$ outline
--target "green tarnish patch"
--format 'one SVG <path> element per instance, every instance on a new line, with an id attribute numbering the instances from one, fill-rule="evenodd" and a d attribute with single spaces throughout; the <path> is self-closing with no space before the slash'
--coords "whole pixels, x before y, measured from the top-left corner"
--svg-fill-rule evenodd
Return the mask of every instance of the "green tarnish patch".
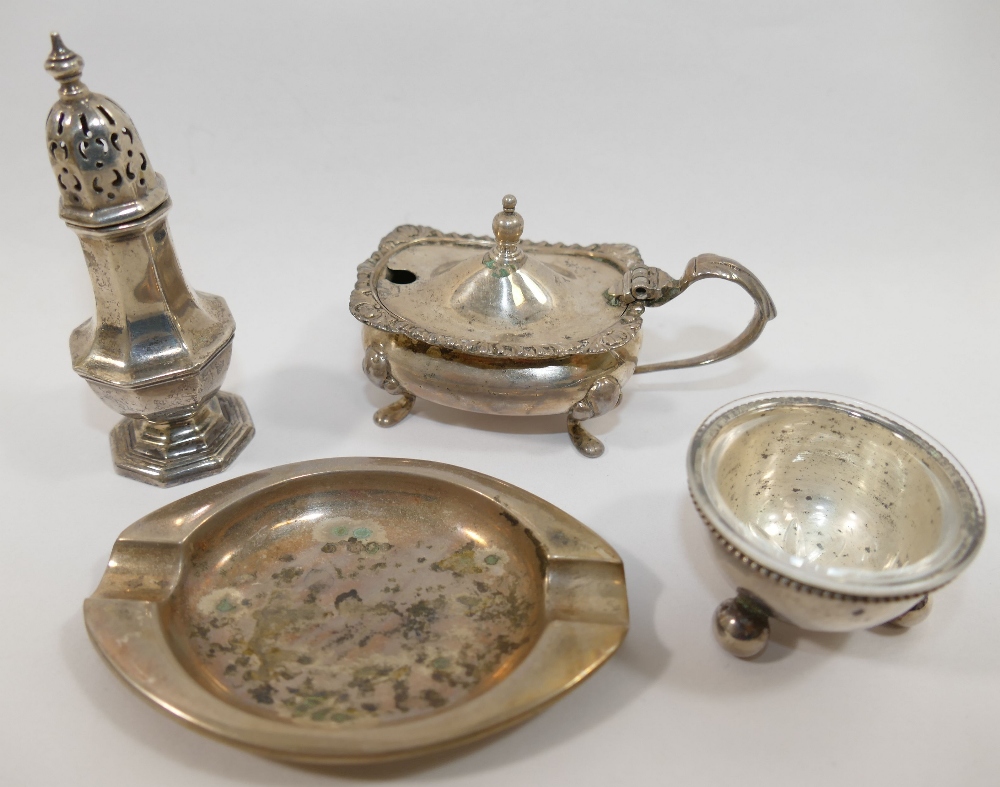
<path id="1" fill-rule="evenodd" d="M 301 703 L 298 703 L 293 709 L 293 716 L 300 716 L 312 713 L 323 702 L 323 698 L 315 696 L 306 697 Z"/>
<path id="2" fill-rule="evenodd" d="M 187 580 L 205 580 L 192 590 L 187 625 L 192 646 L 211 677 L 259 713 L 316 724 L 345 724 L 434 713 L 483 689 L 531 642 L 539 611 L 531 599 L 532 575 L 515 552 L 448 530 L 446 541 L 417 539 L 408 531 L 389 533 L 371 519 L 354 516 L 328 523 L 303 523 L 301 535 L 285 535 L 282 547 L 245 552 L 222 587 L 212 560 L 204 572 Z"/>
<path id="3" fill-rule="evenodd" d="M 351 537 L 337 542 L 327 542 L 321 548 L 321 552 L 329 554 L 337 553 L 341 549 L 345 549 L 349 554 L 361 555 L 365 553 L 372 555 L 378 554 L 380 552 L 387 552 L 393 549 L 393 545 L 387 542 L 370 541 L 366 542 L 351 534 Z M 339 567 L 335 570 L 340 571 Z"/>
<path id="4" fill-rule="evenodd" d="M 485 570 L 475 562 L 475 543 L 470 541 L 461 548 L 448 557 L 431 565 L 432 569 L 436 571 L 450 571 L 459 577 L 476 573 L 481 573 Z"/>

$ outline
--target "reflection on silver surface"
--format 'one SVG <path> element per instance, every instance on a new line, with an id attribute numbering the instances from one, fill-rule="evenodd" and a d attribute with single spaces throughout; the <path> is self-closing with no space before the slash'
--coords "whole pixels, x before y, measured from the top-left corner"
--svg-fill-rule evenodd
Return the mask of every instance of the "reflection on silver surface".
<path id="1" fill-rule="evenodd" d="M 442 233 L 432 228 L 403 225 L 382 239 L 376 252 L 358 268 L 358 279 L 351 297 L 351 313 L 364 324 L 364 371 L 374 384 L 401 398 L 376 412 L 374 421 L 383 428 L 401 422 L 418 398 L 470 411 L 507 415 L 565 415 L 571 442 L 587 457 L 602 455 L 604 445 L 585 429 L 582 422 L 612 411 L 621 401 L 621 388 L 633 374 L 704 365 L 728 358 L 752 344 L 776 311 L 769 295 L 753 274 L 737 262 L 709 253 L 691 259 L 679 280 L 643 262 L 636 248 L 621 243 L 584 246 L 521 241 L 524 224 L 513 195 L 507 195 L 493 221 L 494 239 Z M 720 278 L 742 287 L 755 302 L 754 316 L 740 335 L 712 352 L 681 360 L 637 366 L 643 312 L 648 307 L 666 304 L 697 281 Z"/>
<path id="2" fill-rule="evenodd" d="M 976 508 L 973 494 L 952 463 L 944 459 L 939 449 L 914 434 L 906 435 L 882 417 L 864 411 L 833 406 L 827 402 L 804 399 L 783 402 L 765 401 L 733 411 L 713 429 L 706 432 L 700 454 L 700 472 L 708 505 L 718 510 L 725 532 L 747 547 L 795 569 L 856 582 L 898 582 L 902 577 L 922 575 L 964 548 Z"/>
<path id="3" fill-rule="evenodd" d="M 219 391 L 230 362 L 235 322 L 223 298 L 189 289 L 181 271 L 166 221 L 171 204 L 164 179 L 155 172 L 130 116 L 112 100 L 91 91 L 81 80 L 84 61 L 53 34 L 52 50 L 44 66 L 60 84 L 60 95 L 49 114 L 46 126 L 49 158 L 60 194 L 60 215 L 79 237 L 93 285 L 96 314 L 73 331 L 69 342 L 74 369 L 109 407 L 127 417 L 111 431 L 112 452 L 117 472 L 154 485 L 169 486 L 224 470 L 251 438 L 255 430 L 245 404 L 239 396 Z"/>
<path id="4" fill-rule="evenodd" d="M 968 474 L 940 445 L 908 424 L 871 406 L 816 394 L 751 396 L 712 415 L 695 434 L 687 459 L 691 495 L 717 540 L 719 562 L 737 586 L 738 598 L 723 603 L 714 617 L 717 640 L 737 656 L 747 657 L 759 654 L 767 640 L 767 616 L 777 616 L 806 628 L 839 632 L 898 620 L 907 627 L 927 616 L 926 594 L 944 585 L 964 569 L 979 548 L 986 524 L 982 503 Z"/>

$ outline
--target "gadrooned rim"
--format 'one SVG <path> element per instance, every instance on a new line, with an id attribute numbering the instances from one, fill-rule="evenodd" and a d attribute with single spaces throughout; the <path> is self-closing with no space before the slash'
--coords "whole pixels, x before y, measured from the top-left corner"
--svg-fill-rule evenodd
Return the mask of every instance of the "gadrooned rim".
<path id="1" fill-rule="evenodd" d="M 624 306 L 622 313 L 615 321 L 592 336 L 560 343 L 525 345 L 485 340 L 463 339 L 446 335 L 393 313 L 383 304 L 377 293 L 378 277 L 383 273 L 384 261 L 405 247 L 423 243 L 452 243 L 486 250 L 496 242 L 490 237 L 447 233 L 425 226 L 401 225 L 381 240 L 378 250 L 358 266 L 358 276 L 350 298 L 350 309 L 355 318 L 369 327 L 391 333 L 400 333 L 416 341 L 480 357 L 538 361 L 580 354 L 601 354 L 623 346 L 634 339 L 641 329 L 645 306 L 640 300 Z M 607 258 L 624 272 L 632 267 L 644 265 L 636 247 L 624 244 L 595 244 L 588 246 L 521 240 L 524 248 Z"/>
<path id="2" fill-rule="evenodd" d="M 715 536 L 734 553 L 763 569 L 777 580 L 789 580 L 803 589 L 835 594 L 886 600 L 919 595 L 933 591 L 955 578 L 974 557 L 981 545 L 985 530 L 985 513 L 980 494 L 967 471 L 938 441 L 905 420 L 878 407 L 842 396 L 822 393 L 794 391 L 757 394 L 731 402 L 710 414 L 693 436 L 688 452 L 687 467 L 690 493 L 697 509 Z M 872 572 L 872 581 L 861 582 L 850 579 L 832 579 L 775 559 L 774 555 L 759 548 L 754 541 L 744 538 L 710 499 L 703 467 L 705 450 L 730 423 L 749 412 L 767 410 L 782 406 L 803 404 L 821 407 L 859 416 L 890 429 L 927 451 L 940 465 L 959 490 L 964 491 L 972 502 L 959 525 L 968 535 L 956 550 L 945 555 L 919 574 L 901 579 L 893 578 L 894 570 Z"/>

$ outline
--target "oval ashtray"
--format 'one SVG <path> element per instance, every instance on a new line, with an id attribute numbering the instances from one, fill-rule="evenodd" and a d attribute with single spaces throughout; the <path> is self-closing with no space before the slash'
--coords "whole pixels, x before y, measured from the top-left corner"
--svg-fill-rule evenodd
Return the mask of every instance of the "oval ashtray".
<path id="1" fill-rule="evenodd" d="M 928 594 L 955 578 L 975 556 L 985 531 L 985 515 L 980 497 L 967 473 L 941 445 L 906 422 L 870 405 L 820 394 L 767 394 L 736 401 L 710 416 L 693 437 L 688 458 L 689 485 L 693 501 L 715 537 L 718 560 L 738 589 L 736 598 L 723 603 L 715 613 L 715 632 L 720 642 L 737 656 L 754 656 L 766 646 L 769 617 L 777 617 L 809 630 L 846 631 L 892 622 L 909 627 L 929 613 Z"/>
<path id="2" fill-rule="evenodd" d="M 484 475 L 438 463 L 402 459 L 356 458 L 313 461 L 278 467 L 225 482 L 168 505 L 133 524 L 118 538 L 101 584 L 83 607 L 93 643 L 126 682 L 166 711 L 201 732 L 264 755 L 303 762 L 356 763 L 418 755 L 477 739 L 527 718 L 579 683 L 614 653 L 628 630 L 628 611 L 622 562 L 608 543 L 567 514 L 523 490 Z"/>

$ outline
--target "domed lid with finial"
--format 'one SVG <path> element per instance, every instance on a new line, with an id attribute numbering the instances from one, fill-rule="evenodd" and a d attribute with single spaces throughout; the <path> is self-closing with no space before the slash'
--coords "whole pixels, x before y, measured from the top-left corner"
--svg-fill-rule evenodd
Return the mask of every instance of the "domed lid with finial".
<path id="1" fill-rule="evenodd" d="M 509 194 L 502 199 L 502 210 L 493 218 L 493 238 L 444 234 L 428 227 L 401 226 L 384 238 L 377 252 L 361 266 L 351 302 L 352 313 L 363 323 L 422 342 L 487 357 L 551 358 L 575 354 L 603 353 L 632 341 L 640 328 L 643 305 L 635 301 L 624 303 L 619 297 L 627 271 L 643 264 L 633 246 L 613 244 L 585 247 L 521 241 L 525 221 L 516 210 L 517 199 Z"/>
<path id="2" fill-rule="evenodd" d="M 57 32 L 51 35 L 52 49 L 44 67 L 60 83 L 59 98 L 51 109 L 46 123 L 47 143 L 50 160 L 61 193 L 60 216 L 68 223 L 85 227 L 102 228 L 136 220 L 158 208 L 168 200 L 166 184 L 155 172 L 130 117 L 119 105 L 102 95 L 91 92 L 81 80 L 84 60 L 66 47 Z"/>

